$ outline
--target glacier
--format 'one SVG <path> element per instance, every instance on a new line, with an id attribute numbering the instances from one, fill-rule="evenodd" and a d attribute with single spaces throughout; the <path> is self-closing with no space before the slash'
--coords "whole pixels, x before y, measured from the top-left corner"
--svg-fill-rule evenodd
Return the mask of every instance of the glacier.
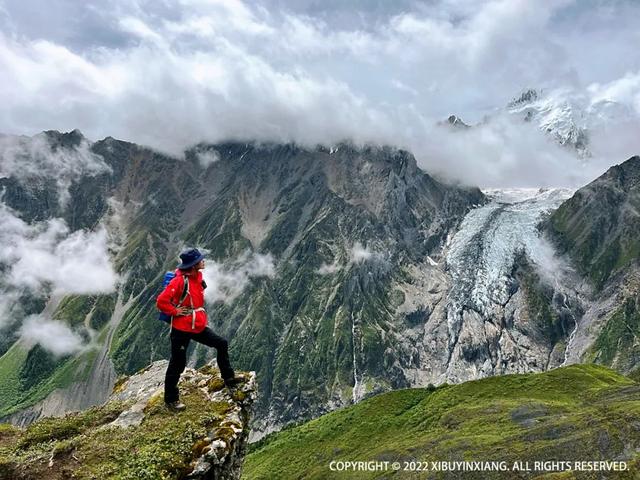
<path id="1" fill-rule="evenodd" d="M 446 255 L 446 264 L 453 281 L 449 304 L 459 308 L 470 308 L 483 315 L 490 314 L 494 304 L 505 306 L 512 292 L 511 273 L 517 255 L 525 253 L 546 278 L 552 273 L 553 250 L 540 234 L 537 227 L 545 215 L 550 213 L 573 194 L 573 190 L 564 188 L 548 189 L 521 188 L 517 189 L 488 189 L 483 192 L 492 200 L 485 205 L 472 210 L 464 219 L 459 230 L 452 239 Z"/>
<path id="2" fill-rule="evenodd" d="M 565 303 L 569 295 L 575 295 L 566 279 L 571 276 L 571 269 L 563 260 L 555 255 L 553 248 L 540 232 L 538 227 L 543 219 L 574 193 L 572 189 L 560 188 L 544 189 L 532 188 L 488 189 L 483 192 L 491 201 L 468 212 L 457 232 L 450 240 L 444 254 L 444 262 L 451 286 L 445 298 L 444 321 L 447 334 L 447 350 L 444 370 L 439 380 L 458 381 L 498 374 L 541 370 L 561 361 L 551 359 L 552 352 L 529 337 L 523 295 L 513 274 L 519 257 L 524 255 L 543 281 L 549 284 Z M 566 360 L 566 352 L 557 353 Z"/>

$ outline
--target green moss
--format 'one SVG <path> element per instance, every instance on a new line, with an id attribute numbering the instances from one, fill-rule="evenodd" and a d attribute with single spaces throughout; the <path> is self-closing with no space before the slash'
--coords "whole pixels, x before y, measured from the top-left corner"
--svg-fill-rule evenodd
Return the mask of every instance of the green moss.
<path id="1" fill-rule="evenodd" d="M 188 384 L 181 389 L 181 400 L 188 406 L 185 411 L 177 413 L 170 412 L 164 405 L 161 389 L 150 399 L 145 408 L 145 419 L 139 426 L 127 428 L 107 426 L 130 404 L 125 402 L 113 402 L 62 418 L 48 418 L 36 422 L 22 432 L 11 427 L 0 427 L 0 473 L 5 474 L 4 478 L 66 478 L 70 475 L 79 480 L 102 478 L 133 479 L 168 479 L 182 478 L 192 467 L 192 460 L 199 456 L 210 443 L 210 438 L 219 438 L 226 441 L 228 445 L 235 434 L 231 427 L 218 425 L 233 406 L 225 401 L 213 402 L 196 385 Z M 3 435 L 12 441 L 2 444 Z M 48 468 L 48 462 L 51 457 L 54 467 Z"/>
<path id="2" fill-rule="evenodd" d="M 208 385 L 208 389 L 211 393 L 212 392 L 218 391 L 224 388 L 224 381 L 219 377 L 215 378 L 215 377 L 209 381 Z"/>
<path id="3" fill-rule="evenodd" d="M 125 409 L 126 404 L 119 402 L 111 402 L 102 407 L 95 407 L 79 413 L 72 413 L 60 418 L 46 418 L 34 423 L 25 430 L 18 443 L 18 448 L 22 449 L 26 449 L 36 444 L 53 441 L 64 440 L 84 432 L 88 429 L 107 423 L 116 419 L 120 413 Z"/>
<path id="4" fill-rule="evenodd" d="M 238 390 L 234 390 L 231 395 L 234 401 L 241 403 L 247 398 L 247 396 L 245 392 Z"/>
<path id="5" fill-rule="evenodd" d="M 375 396 L 349 407 L 341 409 L 299 426 L 272 435 L 252 448 L 246 459 L 243 475 L 246 479 L 289 478 L 321 479 L 342 478 L 387 478 L 390 472 L 367 472 L 366 476 L 346 472 L 331 472 L 328 467 L 331 460 L 386 460 L 390 461 L 475 460 L 542 460 L 562 458 L 567 460 L 610 459 L 625 455 L 625 445 L 640 447 L 640 433 L 629 423 L 640 414 L 640 402 L 633 381 L 601 366 L 593 365 L 575 365 L 540 374 L 508 375 L 436 388 L 401 390 Z M 494 475 L 483 472 L 475 476 L 471 474 L 465 478 L 512 478 L 511 473 Z M 601 441 L 605 431 L 608 441 L 604 447 Z M 433 478 L 454 478 L 437 475 Z"/>
<path id="6" fill-rule="evenodd" d="M 114 386 L 112 390 L 112 393 L 120 393 L 124 388 L 129 377 L 128 377 L 124 375 L 120 375 L 116 380 L 114 384 Z"/>

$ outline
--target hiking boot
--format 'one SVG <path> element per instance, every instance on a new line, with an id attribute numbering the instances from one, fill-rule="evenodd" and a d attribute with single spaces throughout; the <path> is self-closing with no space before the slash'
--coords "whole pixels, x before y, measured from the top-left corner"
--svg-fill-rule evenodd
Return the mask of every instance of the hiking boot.
<path id="1" fill-rule="evenodd" d="M 176 412 L 182 411 L 186 409 L 186 405 L 182 403 L 179 401 L 176 401 L 172 402 L 164 403 L 169 410 Z"/>
<path id="2" fill-rule="evenodd" d="M 239 384 L 243 382 L 243 378 L 235 376 L 234 377 L 228 378 L 224 380 L 224 383 L 227 388 L 232 388 Z"/>

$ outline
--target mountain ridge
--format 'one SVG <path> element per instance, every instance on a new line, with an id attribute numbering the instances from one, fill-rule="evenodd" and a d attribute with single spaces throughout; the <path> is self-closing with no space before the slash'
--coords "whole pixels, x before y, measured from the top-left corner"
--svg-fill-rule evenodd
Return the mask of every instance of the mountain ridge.
<path id="1" fill-rule="evenodd" d="M 58 387 L 61 411 L 71 406 L 69 384 L 85 381 L 99 357 L 101 391 L 109 391 L 117 374 L 131 373 L 168 354 L 167 330 L 156 319 L 155 300 L 163 272 L 175 268 L 177 252 L 189 245 L 206 250 L 210 263 L 204 275 L 211 275 L 208 311 L 211 327 L 231 340 L 231 358 L 240 368 L 257 371 L 260 388 L 252 434 L 254 440 L 289 423 L 303 421 L 390 389 L 469 380 L 491 375 L 542 370 L 574 361 L 581 339 L 578 326 L 583 316 L 595 314 L 591 299 L 564 266 L 559 277 L 538 226 L 563 199 L 564 192 L 553 190 L 486 195 L 477 189 L 445 184 L 419 169 L 411 153 L 395 148 L 345 144 L 307 148 L 292 144 L 225 143 L 214 145 L 201 143 L 186 151 L 183 160 L 108 137 L 92 144 L 89 153 L 78 131 L 53 142 L 76 142 L 75 151 L 87 167 L 82 176 L 61 183 L 54 180 L 42 184 L 49 202 L 28 208 L 21 177 L 3 177 L 4 202 L 36 227 L 65 214 L 72 229 L 106 228 L 117 281 L 113 291 L 97 295 L 73 294 L 55 300 L 45 286 L 18 319 L 44 309 L 80 336 L 98 340 L 84 353 L 52 363 L 27 361 L 33 347 L 10 339 L 0 360 L 0 371 L 25 371 L 24 377 L 7 375 L 8 389 L 19 395 L 1 398 L 2 414 L 17 423 L 32 421 L 44 408 L 40 403 Z M 213 352 L 197 346 L 189 354 L 190 366 L 208 362 Z M 625 325 L 627 308 L 615 323 L 615 332 Z M 29 291 L 15 292 L 26 304 Z M 635 366 L 632 355 L 622 369 Z M 612 352 L 609 340 L 600 351 Z M 96 393 L 87 402 L 101 402 Z M 609 352 L 593 359 L 608 359 Z"/>
<path id="2" fill-rule="evenodd" d="M 485 201 L 479 190 L 445 186 L 419 170 L 411 154 L 391 147 L 359 147 L 343 144 L 330 148 L 304 149 L 294 145 L 270 145 L 266 147 L 243 143 L 230 143 L 213 146 L 200 145 L 185 153 L 185 163 L 127 142 L 107 138 L 92 144 L 92 152 L 101 156 L 110 171 L 88 182 L 92 188 L 71 187 L 69 210 L 81 205 L 86 215 L 72 227 L 90 227 L 99 217 L 119 224 L 122 240 L 114 243 L 115 270 L 125 279 L 127 271 L 136 271 L 118 287 L 124 303 L 130 305 L 114 331 L 109 356 L 117 372 L 131 372 L 168 353 L 165 334 L 156 323 L 153 299 L 161 273 L 171 265 L 182 244 L 202 246 L 214 261 L 240 257 L 247 249 L 272 254 L 291 283 L 275 288 L 271 279 L 255 280 L 245 293 L 254 300 L 237 301 L 231 306 L 219 304 L 210 309 L 211 323 L 225 334 L 242 338 L 269 339 L 266 356 L 260 353 L 260 343 L 232 348 L 232 356 L 258 370 L 263 383 L 276 371 L 286 379 L 288 366 L 270 367 L 263 359 L 274 361 L 282 353 L 298 356 L 291 347 L 274 349 L 285 330 L 281 320 L 295 318 L 304 303 L 312 300 L 303 292 L 314 291 L 306 282 L 316 283 L 336 303 L 352 297 L 377 295 L 389 277 L 389 261 L 401 262 L 406 258 L 420 261 L 445 241 L 445 237 L 471 206 Z M 352 401 L 353 377 L 344 375 L 354 369 L 382 371 L 380 366 L 363 359 L 376 357 L 363 345 L 362 354 L 346 356 L 333 368 L 343 376 L 333 388 L 340 392 L 337 402 Z M 77 301 L 64 304 L 67 318 L 93 316 L 94 302 L 77 296 Z M 339 350 L 353 350 L 352 335 L 359 336 L 360 326 L 352 320 L 340 327 Z M 28 216 L 18 194 L 10 192 L 4 198 L 10 206 Z M 215 150 L 220 159 L 203 166 L 196 153 Z M 324 265 L 333 265 L 341 279 L 334 285 L 328 276 L 318 273 Z M 263 389 L 267 403 L 270 391 L 287 392 L 289 380 Z M 58 210 L 42 208 L 32 219 L 55 215 Z M 359 241 L 362 249 L 358 260 L 352 260 L 352 250 Z M 207 353 L 201 350 L 194 352 L 191 361 L 201 361 Z M 379 311 L 387 310 L 384 293 L 377 302 Z M 359 300 L 346 308 L 365 309 L 365 302 Z M 306 411 L 308 399 L 293 411 Z M 369 341 L 379 342 L 375 328 Z M 293 333 L 289 331 L 286 342 L 295 341 Z M 258 215 L 255 207 L 270 207 Z M 77 138 L 78 132 L 57 142 Z M 333 353 L 329 353 L 326 364 L 331 366 Z M 295 328 L 304 328 L 299 319 Z"/>

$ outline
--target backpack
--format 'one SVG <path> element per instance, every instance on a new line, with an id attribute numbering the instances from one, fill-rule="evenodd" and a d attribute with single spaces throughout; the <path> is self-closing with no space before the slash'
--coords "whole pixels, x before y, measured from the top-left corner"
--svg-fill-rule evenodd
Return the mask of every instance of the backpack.
<path id="1" fill-rule="evenodd" d="M 176 275 L 175 272 L 167 271 L 164 276 L 162 289 L 164 289 Z M 184 285 L 182 294 L 178 303 L 180 306 L 184 301 L 189 293 L 189 281 L 184 281 Z M 162 312 L 160 312 L 158 318 L 160 320 L 166 323 L 170 324 L 173 317 Z"/>

